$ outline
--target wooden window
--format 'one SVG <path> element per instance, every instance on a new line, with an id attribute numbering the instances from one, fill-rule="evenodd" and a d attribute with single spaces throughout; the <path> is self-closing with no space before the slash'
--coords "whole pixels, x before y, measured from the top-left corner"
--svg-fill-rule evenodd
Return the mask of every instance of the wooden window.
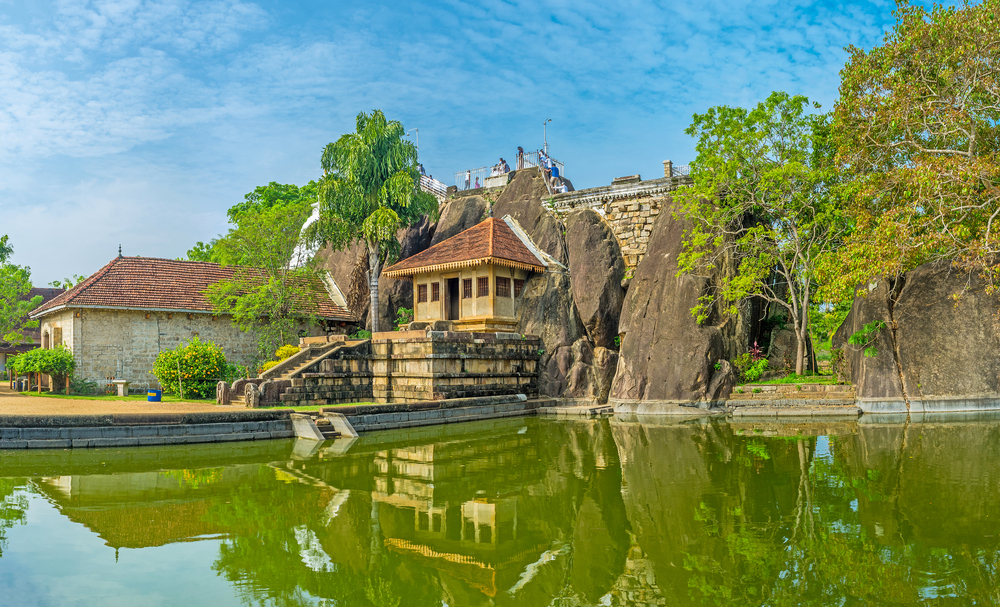
<path id="1" fill-rule="evenodd" d="M 477 297 L 483 297 L 489 295 L 489 277 L 477 277 Z"/>
<path id="2" fill-rule="evenodd" d="M 520 297 L 521 293 L 522 293 L 524 284 L 524 280 L 518 279 L 514 279 L 514 297 Z"/>
<path id="3" fill-rule="evenodd" d="M 511 293 L 510 288 L 510 278 L 504 277 L 496 277 L 496 295 L 499 297 L 510 297 Z"/>
<path id="4" fill-rule="evenodd" d="M 463 279 L 462 284 L 463 282 L 463 291 L 462 298 L 467 299 L 472 298 L 472 279 Z"/>
<path id="5" fill-rule="evenodd" d="M 434 302 L 440 301 L 440 282 L 435 282 L 431 284 L 431 301 Z"/>
<path id="6" fill-rule="evenodd" d="M 427 284 L 422 284 L 418 286 L 418 295 L 417 299 L 418 303 L 427 303 Z"/>

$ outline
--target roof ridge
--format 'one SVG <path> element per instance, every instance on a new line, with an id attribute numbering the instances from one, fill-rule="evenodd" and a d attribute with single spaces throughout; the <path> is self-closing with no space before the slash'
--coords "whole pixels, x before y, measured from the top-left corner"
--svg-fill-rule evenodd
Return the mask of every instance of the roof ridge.
<path id="1" fill-rule="evenodd" d="M 488 257 L 493 257 L 494 253 L 494 240 L 496 229 L 496 224 L 494 219 L 495 218 L 491 217 L 486 220 L 490 222 L 489 230 Z"/>

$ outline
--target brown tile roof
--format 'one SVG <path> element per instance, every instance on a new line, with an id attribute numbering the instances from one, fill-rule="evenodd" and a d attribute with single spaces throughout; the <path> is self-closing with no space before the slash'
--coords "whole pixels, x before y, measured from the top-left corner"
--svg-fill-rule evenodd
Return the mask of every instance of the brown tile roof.
<path id="1" fill-rule="evenodd" d="M 488 219 L 419 253 L 405 259 L 384 270 L 383 275 L 389 277 L 400 277 L 490 263 L 527 270 L 541 272 L 545 272 L 545 262 L 528 248 L 505 221 L 494 218 Z"/>
<path id="2" fill-rule="evenodd" d="M 169 310 L 212 313 L 214 308 L 203 292 L 210 285 L 223 280 L 232 279 L 241 268 L 237 266 L 223 266 L 213 263 L 174 260 L 142 257 L 123 257 L 119 256 L 74 288 L 45 303 L 34 311 L 31 316 L 37 318 L 59 307 L 84 308 L 88 307 L 157 310 Z M 322 318 L 349 321 L 356 320 L 350 312 L 332 301 L 320 279 L 316 277 L 314 286 L 319 310 L 315 313 Z"/>

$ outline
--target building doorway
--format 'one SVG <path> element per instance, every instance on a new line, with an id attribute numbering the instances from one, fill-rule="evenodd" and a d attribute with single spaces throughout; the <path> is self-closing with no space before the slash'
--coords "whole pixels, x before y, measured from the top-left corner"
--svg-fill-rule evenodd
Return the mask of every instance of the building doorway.
<path id="1" fill-rule="evenodd" d="M 447 283 L 446 320 L 459 320 L 460 301 L 459 278 L 448 278 Z"/>

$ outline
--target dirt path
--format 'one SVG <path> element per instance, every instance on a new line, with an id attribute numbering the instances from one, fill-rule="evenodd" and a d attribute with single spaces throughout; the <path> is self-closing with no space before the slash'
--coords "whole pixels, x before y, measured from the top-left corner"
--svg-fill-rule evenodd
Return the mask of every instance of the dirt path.
<path id="1" fill-rule="evenodd" d="M 69 399 L 34 396 L 27 396 L 12 391 L 5 382 L 0 385 L 0 415 L 87 415 L 109 413 L 180 413 L 241 410 L 243 407 L 219 406 L 210 401 L 194 402 L 151 403 L 144 401 L 121 401 Z"/>

